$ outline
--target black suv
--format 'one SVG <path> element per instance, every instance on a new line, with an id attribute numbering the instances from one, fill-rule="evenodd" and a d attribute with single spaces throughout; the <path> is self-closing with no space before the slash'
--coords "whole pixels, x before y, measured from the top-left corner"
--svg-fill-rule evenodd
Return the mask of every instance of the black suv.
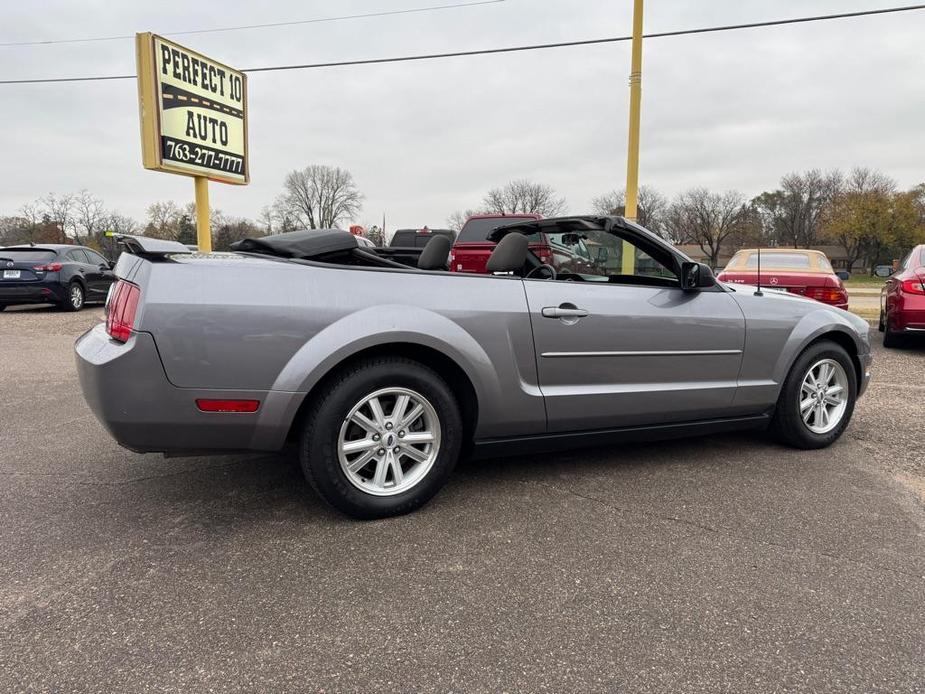
<path id="1" fill-rule="evenodd" d="M 43 244 L 0 248 L 0 312 L 9 305 L 24 304 L 53 303 L 68 311 L 79 311 L 87 302 L 105 302 L 110 286 L 115 280 L 112 264 L 94 250 L 80 246 Z"/>
<path id="2" fill-rule="evenodd" d="M 394 232 L 389 246 L 393 248 L 424 248 L 434 235 L 443 235 L 450 239 L 451 245 L 456 239 L 456 232 L 448 229 L 430 229 L 426 226 L 421 229 L 400 229 Z"/>

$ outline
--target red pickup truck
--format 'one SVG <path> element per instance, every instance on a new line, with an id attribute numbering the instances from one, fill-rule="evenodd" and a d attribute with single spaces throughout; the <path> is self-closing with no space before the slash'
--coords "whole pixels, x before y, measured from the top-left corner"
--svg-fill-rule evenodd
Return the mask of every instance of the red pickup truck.
<path id="1" fill-rule="evenodd" d="M 757 249 L 746 249 L 737 252 L 717 277 L 720 281 L 756 285 L 759 281 L 762 287 L 781 290 L 811 298 L 847 311 L 848 297 L 846 289 L 834 271 L 826 255 L 820 251 L 804 249 L 760 249 L 760 279 L 758 273 L 759 261 Z"/>
<path id="2" fill-rule="evenodd" d="M 450 270 L 456 272 L 485 274 L 487 262 L 496 244 L 486 239 L 495 228 L 526 220 L 539 220 L 541 216 L 534 214 L 513 214 L 509 215 L 491 214 L 480 214 L 469 217 L 459 232 L 450 253 Z M 530 249 L 547 264 L 552 255 L 548 253 L 548 244 L 544 244 L 540 234 L 536 234 L 530 240 Z M 543 245 L 547 247 L 546 260 L 541 254 Z"/>
<path id="3" fill-rule="evenodd" d="M 492 241 L 486 240 L 493 230 L 506 225 L 525 221 L 537 221 L 542 219 L 541 215 L 523 213 L 519 214 L 482 214 L 469 217 L 458 235 L 450 254 L 450 271 L 483 274 L 487 272 L 487 262 L 496 244 Z M 529 248 L 542 263 L 552 266 L 558 272 L 570 272 L 574 273 L 593 272 L 600 260 L 591 252 L 597 250 L 580 240 L 570 239 L 571 234 L 564 234 L 551 225 L 552 232 L 538 231 L 529 235 Z"/>

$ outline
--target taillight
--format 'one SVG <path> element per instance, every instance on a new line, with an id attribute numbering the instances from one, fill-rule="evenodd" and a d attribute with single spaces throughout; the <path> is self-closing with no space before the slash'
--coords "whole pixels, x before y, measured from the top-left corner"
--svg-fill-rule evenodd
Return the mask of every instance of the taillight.
<path id="1" fill-rule="evenodd" d="M 119 280 L 114 289 L 107 304 L 106 332 L 114 339 L 120 342 L 126 342 L 130 337 L 134 324 L 140 293 L 139 287 L 124 280 Z"/>
<path id="2" fill-rule="evenodd" d="M 532 251 L 543 264 L 552 264 L 553 256 L 551 249 L 547 246 L 540 246 L 531 248 Z"/>
<path id="3" fill-rule="evenodd" d="M 36 266 L 35 265 L 33 269 L 38 272 L 56 272 L 61 270 L 63 266 L 62 263 L 56 262 L 50 263 Z"/>
<path id="4" fill-rule="evenodd" d="M 805 291 L 804 296 L 826 303 L 833 304 L 847 303 L 847 293 L 843 288 L 823 287 L 808 287 Z"/>
<path id="5" fill-rule="evenodd" d="M 925 281 L 918 279 L 913 279 L 911 280 L 904 280 L 901 284 L 901 290 L 906 293 L 922 295 L 925 295 Z"/>

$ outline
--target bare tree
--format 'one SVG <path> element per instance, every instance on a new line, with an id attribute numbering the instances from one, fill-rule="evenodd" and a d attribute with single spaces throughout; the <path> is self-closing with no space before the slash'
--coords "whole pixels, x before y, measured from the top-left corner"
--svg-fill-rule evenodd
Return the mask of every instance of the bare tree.
<path id="1" fill-rule="evenodd" d="M 109 213 L 106 217 L 104 228 L 105 231 L 111 231 L 117 234 L 131 234 L 139 231 L 139 224 L 135 219 L 114 211 Z"/>
<path id="2" fill-rule="evenodd" d="M 484 197 L 482 205 L 489 213 L 504 214 L 530 213 L 548 217 L 552 217 L 563 213 L 566 207 L 565 198 L 558 197 L 552 187 L 524 179 L 511 181 L 503 187 L 491 189 Z"/>
<path id="3" fill-rule="evenodd" d="M 42 208 L 43 216 L 47 217 L 49 222 L 60 229 L 63 242 L 70 231 L 76 237 L 74 211 L 74 196 L 70 194 L 57 195 L 50 193 L 38 201 Z"/>
<path id="4" fill-rule="evenodd" d="M 104 230 L 107 215 L 102 200 L 94 196 L 84 189 L 79 192 L 73 199 L 73 212 L 75 236 L 79 243 L 81 242 L 81 232 L 83 235 L 83 244 L 95 238 Z"/>
<path id="5" fill-rule="evenodd" d="M 303 169 L 290 172 L 286 177 L 282 194 L 275 204 L 278 215 L 295 221 L 298 226 L 311 229 L 336 227 L 339 222 L 352 220 L 361 211 L 363 196 L 358 190 L 351 173 L 345 169 L 322 165 L 309 165 Z"/>
<path id="6" fill-rule="evenodd" d="M 694 188 L 678 195 L 670 207 L 666 219 L 666 226 L 669 231 L 669 236 L 681 243 L 696 243 L 708 257 L 712 268 L 718 265 L 723 243 L 730 235 L 741 231 L 749 219 L 749 208 L 745 203 L 745 197 L 738 191 L 728 191 L 722 194 L 712 193 L 707 188 Z"/>
<path id="7" fill-rule="evenodd" d="M 637 208 L 637 223 L 654 232 L 664 236 L 664 219 L 669 207 L 668 199 L 654 188 L 649 186 L 641 186 L 638 193 Z M 625 212 L 625 189 L 615 190 L 595 198 L 592 202 L 594 213 L 601 215 L 614 215 L 623 216 Z"/>
<path id="8" fill-rule="evenodd" d="M 457 231 L 461 230 L 468 218 L 475 215 L 484 213 L 477 210 L 469 209 L 462 211 L 456 211 L 449 216 L 446 221 L 448 228 Z"/>
<path id="9" fill-rule="evenodd" d="M 40 202 L 25 203 L 20 209 L 19 213 L 21 218 L 24 222 L 27 239 L 26 240 L 30 242 L 34 242 L 42 221 L 42 214 Z"/>
<path id="10" fill-rule="evenodd" d="M 145 234 L 157 238 L 176 240 L 179 232 L 180 219 L 183 213 L 174 201 L 169 200 L 162 202 L 156 202 L 149 205 L 146 211 L 148 220 L 145 226 Z"/>
<path id="11" fill-rule="evenodd" d="M 755 207 L 761 215 L 767 237 L 782 245 L 797 247 L 808 247 L 817 243 L 821 229 L 823 215 L 826 205 L 836 195 L 842 184 L 842 176 L 838 171 L 824 173 L 816 168 L 803 173 L 791 173 L 781 178 L 781 187 L 777 190 L 763 193 L 752 200 Z"/>
<path id="12" fill-rule="evenodd" d="M 280 232 L 275 231 L 276 219 L 276 214 L 272 205 L 265 205 L 260 212 L 257 219 L 257 224 L 263 227 L 263 230 L 266 235 L 269 235 Z"/>

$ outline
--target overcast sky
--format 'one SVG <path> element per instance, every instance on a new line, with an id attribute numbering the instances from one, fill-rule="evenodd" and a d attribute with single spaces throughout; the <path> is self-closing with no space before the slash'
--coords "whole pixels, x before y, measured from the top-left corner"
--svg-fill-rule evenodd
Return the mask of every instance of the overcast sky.
<path id="1" fill-rule="evenodd" d="M 377 223 L 385 212 L 388 226 L 442 226 L 453 211 L 477 206 L 486 189 L 519 177 L 555 186 L 573 213 L 588 212 L 593 197 L 624 184 L 628 101 L 629 43 L 408 63 L 252 74 L 249 78 L 250 186 L 211 185 L 212 204 L 229 214 L 253 217 L 278 194 L 286 171 L 315 162 L 349 168 L 366 198 L 359 223 Z M 925 180 L 925 88 L 925 11 L 902 14 L 647 41 L 644 50 L 641 180 L 670 195 L 691 186 L 741 190 L 749 196 L 774 186 L 782 174 L 796 169 L 865 166 L 880 168 L 906 187 Z M 142 220 L 148 203 L 171 198 L 183 204 L 193 198 L 191 179 L 142 169 L 135 81 L 0 86 L 0 216 L 45 193 L 90 190 L 113 208 Z M 174 37 L 177 41 L 235 67 L 345 60 L 626 35 L 631 32 L 631 0 L 508 0 L 494 4 L 426 13 L 298 26 Z M 0 12 L 0 42 L 76 38 L 149 31 L 158 33 L 449 4 L 455 0 L 265 0 L 260 3 L 161 0 L 156 3 L 83 0 L 79 2 L 3 3 Z M 649 0 L 645 30 L 658 31 L 882 7 L 901 3 L 890 0 Z M 135 73 L 133 40 L 0 48 L 0 79 Z"/>

